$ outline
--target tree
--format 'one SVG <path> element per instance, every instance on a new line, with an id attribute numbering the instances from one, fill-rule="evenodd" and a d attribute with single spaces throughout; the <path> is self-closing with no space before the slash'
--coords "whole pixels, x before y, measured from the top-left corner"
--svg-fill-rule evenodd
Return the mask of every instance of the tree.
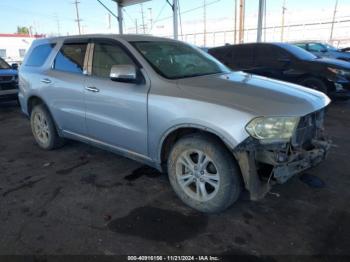
<path id="1" fill-rule="evenodd" d="M 29 34 L 29 29 L 27 27 L 23 26 L 17 26 L 17 33 L 20 34 Z"/>

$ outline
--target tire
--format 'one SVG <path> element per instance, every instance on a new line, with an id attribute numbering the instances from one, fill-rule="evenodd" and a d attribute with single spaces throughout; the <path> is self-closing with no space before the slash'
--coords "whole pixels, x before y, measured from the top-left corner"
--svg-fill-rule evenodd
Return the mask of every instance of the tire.
<path id="1" fill-rule="evenodd" d="M 32 132 L 35 139 L 38 145 L 43 149 L 48 150 L 52 150 L 61 147 L 64 143 L 64 139 L 60 137 L 57 132 L 55 124 L 49 112 L 44 105 L 40 104 L 34 107 L 31 113 L 30 118 Z"/>
<path id="2" fill-rule="evenodd" d="M 225 210 L 237 200 L 242 190 L 242 181 L 240 171 L 233 157 L 223 145 L 218 141 L 210 136 L 198 135 L 197 134 L 184 137 L 176 142 L 171 151 L 168 160 L 168 173 L 170 182 L 177 196 L 186 204 L 192 208 L 205 213 L 216 213 Z"/>
<path id="3" fill-rule="evenodd" d="M 326 83 L 322 80 L 314 77 L 309 77 L 300 81 L 300 84 L 307 87 L 311 88 L 324 93 L 327 94 L 328 90 Z"/>

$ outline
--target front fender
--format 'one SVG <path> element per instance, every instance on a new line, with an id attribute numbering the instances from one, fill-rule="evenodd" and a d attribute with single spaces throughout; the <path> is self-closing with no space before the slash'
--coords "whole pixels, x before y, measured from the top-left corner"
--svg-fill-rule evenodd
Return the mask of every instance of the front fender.
<path id="1" fill-rule="evenodd" d="M 180 123 L 182 124 L 177 124 L 169 128 L 165 131 L 164 132 L 159 140 L 157 147 L 156 154 L 156 159 L 155 161 L 159 164 L 161 164 L 161 159 L 162 151 L 164 143 L 169 136 L 170 135 L 178 130 L 185 128 L 190 128 L 199 130 L 210 133 L 214 135 L 220 139 L 229 149 L 233 150 L 241 141 L 236 140 L 232 135 L 226 132 L 219 127 L 208 127 L 208 125 L 206 125 L 195 123 Z"/>

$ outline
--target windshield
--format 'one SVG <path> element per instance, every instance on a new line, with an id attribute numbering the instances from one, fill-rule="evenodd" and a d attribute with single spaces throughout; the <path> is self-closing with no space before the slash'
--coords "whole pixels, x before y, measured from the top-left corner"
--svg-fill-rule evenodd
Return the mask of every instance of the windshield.
<path id="1" fill-rule="evenodd" d="M 279 46 L 281 47 L 289 52 L 296 57 L 303 60 L 312 60 L 317 59 L 317 56 L 301 48 L 294 45 L 287 44 L 283 44 Z"/>
<path id="2" fill-rule="evenodd" d="M 142 41 L 140 42 L 132 42 L 132 45 L 136 48 L 158 73 L 167 78 L 172 79 L 176 79 L 190 77 L 213 74 L 230 72 L 229 69 L 214 58 L 206 53 L 188 45 L 177 42 L 163 41 Z"/>
<path id="3" fill-rule="evenodd" d="M 10 69 L 11 68 L 8 63 L 1 58 L 0 59 L 0 69 Z"/>

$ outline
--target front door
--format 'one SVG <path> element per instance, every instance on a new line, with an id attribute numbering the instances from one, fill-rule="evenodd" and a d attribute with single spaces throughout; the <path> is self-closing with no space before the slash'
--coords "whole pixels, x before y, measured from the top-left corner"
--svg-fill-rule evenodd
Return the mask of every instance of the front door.
<path id="1" fill-rule="evenodd" d="M 149 88 L 149 81 L 145 80 L 142 84 L 112 81 L 109 76 L 113 65 L 136 65 L 137 63 L 119 42 L 115 41 L 102 40 L 94 42 L 92 50 L 92 65 L 90 69 L 90 74 L 85 84 L 86 123 L 89 137 L 101 143 L 138 154 L 147 156 L 147 99 Z"/>

